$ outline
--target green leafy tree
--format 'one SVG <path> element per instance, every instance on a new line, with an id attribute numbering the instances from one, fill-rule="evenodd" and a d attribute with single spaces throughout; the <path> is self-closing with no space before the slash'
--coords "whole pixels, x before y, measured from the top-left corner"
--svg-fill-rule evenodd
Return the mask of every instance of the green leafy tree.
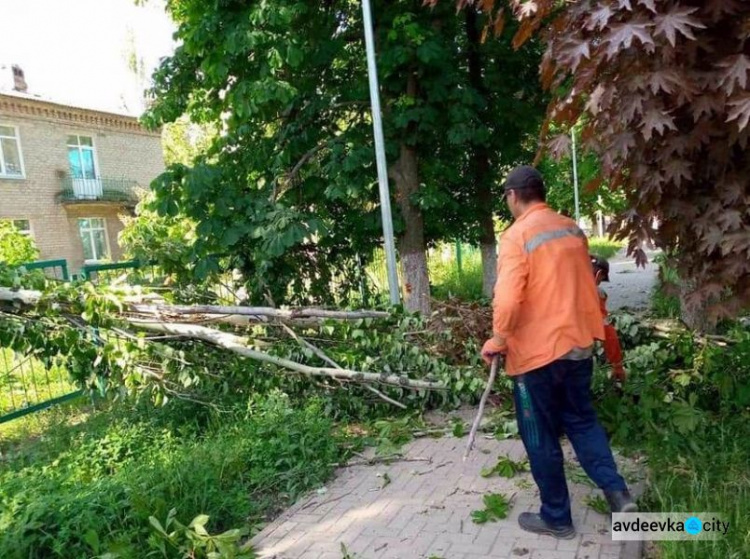
<path id="1" fill-rule="evenodd" d="M 17 266 L 21 264 L 33 262 L 38 259 L 39 253 L 32 238 L 19 232 L 11 222 L 6 220 L 0 220 L 0 262 L 10 266 Z"/>
<path id="2" fill-rule="evenodd" d="M 177 24 L 181 45 L 155 74 L 154 103 L 145 120 L 153 127 L 175 121 L 186 114 L 192 123 L 220 128 L 209 149 L 189 166 L 174 164 L 155 184 L 155 208 L 161 216 L 185 215 L 196 222 L 194 275 L 202 279 L 228 268 L 241 270 L 252 299 L 292 302 L 328 301 L 334 282 L 346 289 L 358 281 L 355 262 L 365 261 L 379 243 L 381 229 L 376 181 L 360 3 L 334 0 L 315 4 L 300 1 L 203 3 L 196 0 L 174 0 L 166 4 Z M 429 293 L 425 251 L 429 243 L 445 237 L 478 237 L 478 186 L 495 190 L 500 167 L 496 137 L 510 137 L 519 144 L 518 131 L 534 127 L 535 120 L 520 118 L 521 126 L 504 126 L 520 115 L 487 110 L 489 102 L 477 84 L 470 82 L 467 29 L 448 6 L 426 11 L 418 1 L 375 2 L 377 44 L 389 169 L 396 210 L 396 227 L 408 308 L 426 311 Z M 474 148 L 489 143 L 491 173 L 466 181 Z M 501 46 L 487 47 L 483 68 L 488 81 L 500 79 L 503 68 L 495 70 Z M 512 89 L 521 112 L 524 87 Z M 523 66 L 532 73 L 535 61 Z"/>

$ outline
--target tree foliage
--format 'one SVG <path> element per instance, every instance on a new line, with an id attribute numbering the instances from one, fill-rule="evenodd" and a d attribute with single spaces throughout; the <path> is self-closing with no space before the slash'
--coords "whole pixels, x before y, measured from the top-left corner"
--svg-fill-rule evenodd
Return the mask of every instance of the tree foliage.
<path id="1" fill-rule="evenodd" d="M 565 127 L 582 122 L 582 147 L 600 155 L 602 177 L 614 188 L 624 188 L 630 208 L 621 215 L 622 235 L 631 236 L 629 249 L 640 262 L 645 260 L 639 242 L 650 237 L 661 247 L 679 255 L 677 267 L 689 292 L 684 300 L 690 307 L 704 308 L 713 319 L 737 311 L 750 301 L 750 158 L 747 147 L 750 136 L 750 43 L 750 4 L 735 0 L 585 0 L 562 3 L 555 0 L 514 1 L 515 13 L 523 22 L 513 41 L 519 45 L 539 31 L 548 43 L 541 69 L 542 83 L 554 94 L 547 121 Z M 502 16 L 494 0 L 481 1 L 482 8 Z M 565 138 L 549 138 L 549 146 L 558 151 L 567 144 Z M 658 218 L 659 228 L 652 228 L 653 217 Z"/>
<path id="2" fill-rule="evenodd" d="M 330 300 L 332 283 L 346 287 L 359 284 L 356 262 L 365 262 L 380 241 L 381 230 L 360 3 L 341 0 L 313 3 L 298 0 L 206 3 L 195 0 L 172 0 L 166 4 L 177 24 L 180 46 L 155 74 L 154 104 L 144 120 L 154 126 L 176 121 L 186 114 L 193 123 L 220 129 L 207 151 L 189 164 L 174 164 L 155 184 L 155 208 L 160 215 L 185 215 L 197 223 L 192 271 L 199 280 L 227 268 L 241 270 L 252 300 L 299 303 Z M 514 54 L 508 41 L 477 44 L 483 55 L 483 85 L 469 81 L 466 26 L 449 5 L 427 12 L 417 0 L 375 1 L 376 37 L 387 150 L 401 260 L 419 256 L 430 243 L 444 237 L 478 239 L 477 216 L 488 208 L 475 197 L 477 181 L 466 178 L 477 145 L 489 150 L 489 173 L 479 181 L 494 189 L 503 165 L 509 165 L 534 143 L 521 140 L 539 124 L 543 110 L 541 91 L 533 76 L 540 52 L 531 48 Z"/>
<path id="3" fill-rule="evenodd" d="M 0 262 L 10 266 L 15 266 L 26 263 L 32 262 L 38 259 L 39 253 L 32 238 L 23 234 L 15 228 L 11 221 L 4 220 L 0 220 Z"/>

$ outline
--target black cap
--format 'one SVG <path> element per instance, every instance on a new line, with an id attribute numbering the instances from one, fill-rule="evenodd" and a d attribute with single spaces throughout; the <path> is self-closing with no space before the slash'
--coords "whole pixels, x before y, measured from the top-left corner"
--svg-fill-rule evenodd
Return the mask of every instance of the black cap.
<path id="1" fill-rule="evenodd" d="M 598 271 L 602 273 L 601 277 L 601 281 L 608 282 L 610 281 L 609 276 L 609 268 L 610 270 L 609 262 L 604 258 L 594 255 L 590 255 L 591 262 L 594 269 L 594 274 Z"/>
<path id="2" fill-rule="evenodd" d="M 543 192 L 545 190 L 543 178 L 539 172 L 531 166 L 523 165 L 515 168 L 509 173 L 503 186 L 504 191 L 519 189 L 529 188 L 533 187 L 539 189 Z"/>

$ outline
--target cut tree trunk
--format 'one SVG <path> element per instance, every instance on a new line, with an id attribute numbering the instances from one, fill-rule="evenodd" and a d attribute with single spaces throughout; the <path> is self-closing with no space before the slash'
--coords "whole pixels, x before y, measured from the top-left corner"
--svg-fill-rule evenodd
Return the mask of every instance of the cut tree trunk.
<path id="1" fill-rule="evenodd" d="M 395 197 L 405 224 L 405 230 L 399 239 L 399 250 L 404 280 L 404 290 L 405 306 L 407 310 L 428 315 L 430 308 L 430 293 L 424 230 L 424 219 L 420 208 L 413 203 L 412 198 L 417 192 L 419 188 L 418 155 L 415 147 L 401 143 L 399 160 L 388 171 L 395 185 Z M 410 73 L 407 82 L 407 96 L 416 97 L 417 91 L 417 79 L 415 73 Z"/>
<path id="2" fill-rule="evenodd" d="M 492 178 L 491 171 L 490 154 L 485 143 L 474 145 L 471 157 L 470 171 L 472 175 L 470 179 L 474 188 L 476 209 L 480 228 L 480 243 L 482 263 L 483 282 L 482 291 L 485 297 L 492 297 L 497 275 L 497 249 L 494 228 L 493 214 L 494 202 L 491 188 Z M 483 78 L 483 62 L 479 50 L 481 42 L 481 32 L 475 7 L 467 7 L 465 11 L 466 26 L 469 81 L 473 88 L 487 99 L 489 96 Z"/>

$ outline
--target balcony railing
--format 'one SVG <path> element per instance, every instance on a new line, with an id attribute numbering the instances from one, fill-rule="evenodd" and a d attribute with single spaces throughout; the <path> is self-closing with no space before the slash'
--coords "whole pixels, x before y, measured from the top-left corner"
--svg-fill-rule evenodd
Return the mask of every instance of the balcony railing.
<path id="1" fill-rule="evenodd" d="M 120 203 L 134 206 L 138 201 L 138 196 L 136 192 L 137 181 L 120 178 L 107 178 L 103 177 L 88 179 L 65 177 L 62 181 L 62 189 L 59 195 L 60 201 L 64 203 L 89 202 L 94 201 Z"/>

